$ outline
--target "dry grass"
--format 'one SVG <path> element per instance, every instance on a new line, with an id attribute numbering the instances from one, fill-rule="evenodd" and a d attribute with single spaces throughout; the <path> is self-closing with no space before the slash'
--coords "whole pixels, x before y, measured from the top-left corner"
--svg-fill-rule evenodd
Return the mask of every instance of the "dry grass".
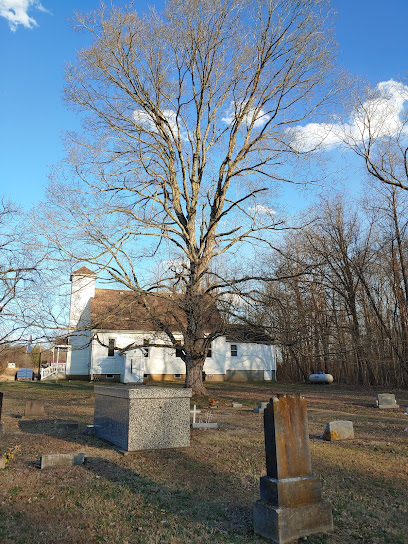
<path id="1" fill-rule="evenodd" d="M 352 419 L 356 437 L 354 441 L 330 443 L 312 437 L 311 446 L 313 471 L 323 479 L 324 497 L 332 501 L 335 529 L 334 534 L 310 537 L 306 540 L 312 544 L 345 544 L 357 542 L 368 544 L 408 544 L 408 431 L 408 416 L 403 416 L 403 405 L 408 403 L 408 391 L 395 391 L 401 409 L 397 411 L 379 411 L 373 407 L 376 391 L 349 387 L 276 384 L 208 384 L 210 395 L 219 401 L 213 417 L 219 422 L 219 430 L 212 431 L 193 430 L 190 448 L 144 452 L 123 456 L 106 443 L 84 433 L 85 426 L 93 421 L 93 386 L 78 382 L 43 383 L 19 382 L 2 382 L 0 388 L 4 394 L 2 423 L 5 433 L 0 438 L 0 453 L 17 444 L 22 449 L 6 470 L 0 471 L 0 543 L 5 544 L 64 544 L 109 542 L 113 544 L 154 543 L 263 543 L 252 531 L 252 501 L 258 498 L 258 478 L 265 473 L 262 417 L 252 411 L 258 402 L 269 399 L 273 392 L 300 392 L 307 397 L 310 433 L 316 435 L 322 433 L 326 422 L 336 419 Z M 84 451 L 87 461 L 83 466 L 39 471 L 34 464 L 44 453 Z M 27 419 L 19 417 L 24 413 L 25 400 L 44 399 L 47 417 Z M 79 422 L 79 430 L 61 436 L 56 427 L 58 420 Z M 232 409 L 232 401 L 244 403 L 242 409 Z M 195 401 L 205 407 L 205 401 Z"/>

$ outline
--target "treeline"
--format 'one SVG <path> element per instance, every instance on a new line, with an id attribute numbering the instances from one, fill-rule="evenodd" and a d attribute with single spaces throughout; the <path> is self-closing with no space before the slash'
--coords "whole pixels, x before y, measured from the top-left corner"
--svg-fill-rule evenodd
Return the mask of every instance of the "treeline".
<path id="1" fill-rule="evenodd" d="M 320 201 L 308 226 L 291 233 L 277 252 L 271 265 L 278 280 L 270 283 L 263 296 L 261 313 L 262 324 L 267 324 L 271 334 L 283 345 L 283 361 L 278 371 L 281 379 L 294 380 L 307 380 L 310 373 L 321 371 L 331 373 L 336 381 L 351 384 L 394 386 L 408 386 L 408 322 L 407 309 L 408 287 L 408 192 L 383 184 L 357 205 L 350 205 L 344 195 Z"/>

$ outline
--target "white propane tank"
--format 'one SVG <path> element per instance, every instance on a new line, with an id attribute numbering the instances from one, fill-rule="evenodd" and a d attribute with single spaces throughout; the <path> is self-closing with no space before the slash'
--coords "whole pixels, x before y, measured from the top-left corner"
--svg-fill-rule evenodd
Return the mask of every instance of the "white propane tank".
<path id="1" fill-rule="evenodd" d="M 333 377 L 331 374 L 327 374 L 320 372 L 319 373 L 310 375 L 309 378 L 310 383 L 314 383 L 331 384 L 333 381 Z"/>

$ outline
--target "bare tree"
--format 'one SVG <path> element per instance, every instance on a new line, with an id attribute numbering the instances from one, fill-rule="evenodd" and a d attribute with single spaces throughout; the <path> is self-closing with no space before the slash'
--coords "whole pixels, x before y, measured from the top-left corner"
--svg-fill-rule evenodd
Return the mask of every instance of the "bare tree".
<path id="1" fill-rule="evenodd" d="M 374 88 L 368 87 L 356 94 L 350 110 L 350 102 L 347 106 L 347 122 L 340 127 L 340 137 L 364 162 L 368 174 L 384 184 L 408 190 L 408 110 L 406 106 L 408 99 L 408 86 L 402 82 L 392 81 L 382 82 Z"/>
<path id="2" fill-rule="evenodd" d="M 245 286 L 252 289 L 254 247 L 268 242 L 270 231 L 280 227 L 271 199 L 276 182 L 290 181 L 301 152 L 292 146 L 290 129 L 307 119 L 323 119 L 325 105 L 334 99 L 340 87 L 334 77 L 335 58 L 330 25 L 331 11 L 327 0 L 199 0 L 169 0 L 162 15 L 152 10 L 140 16 L 132 8 L 104 10 L 76 16 L 76 24 L 93 38 L 93 44 L 79 52 L 77 62 L 67 67 L 65 98 L 73 108 L 86 115 L 84 135 L 67 135 L 67 161 L 55 170 L 43 216 L 55 229 L 48 236 L 63 257 L 89 263 L 106 272 L 106 277 L 132 290 L 138 303 L 153 312 L 145 295 L 176 288 L 184 318 L 177 321 L 184 341 L 177 341 L 167 323 L 157 317 L 156 323 L 168 335 L 169 343 L 182 351 L 186 367 L 186 385 L 198 393 L 205 392 L 200 376 L 210 341 L 222 330 L 209 330 L 208 299 L 225 301 L 225 292 L 242 295 Z M 225 278 L 217 264 L 225 253 L 239 261 L 241 273 L 232 281 Z M 159 281 L 151 281 L 142 262 L 143 257 L 151 268 L 155 259 L 168 264 Z M 295 181 L 303 181 L 299 170 Z"/>
<path id="3" fill-rule="evenodd" d="M 312 211 L 315 219 L 310 226 L 290 235 L 279 248 L 279 254 L 268 258 L 279 282 L 270 283 L 264 293 L 262 321 L 284 347 L 285 367 L 282 371 L 287 379 L 307 379 L 310 373 L 319 369 L 332 373 L 337 381 L 370 385 L 399 386 L 408 383 L 407 362 L 407 319 L 406 270 L 408 210 L 405 190 L 377 182 L 367 193 L 365 200 L 358 205 L 346 203 L 344 196 L 323 200 Z"/>
<path id="4" fill-rule="evenodd" d="M 8 346 L 10 342 L 18 342 L 27 339 L 26 331 L 32 323 L 32 315 L 30 311 L 30 295 L 32 291 L 32 284 L 37 280 L 41 258 L 33 254 L 25 232 L 24 223 L 18 208 L 3 199 L 0 203 L 0 347 L 3 345 Z"/>

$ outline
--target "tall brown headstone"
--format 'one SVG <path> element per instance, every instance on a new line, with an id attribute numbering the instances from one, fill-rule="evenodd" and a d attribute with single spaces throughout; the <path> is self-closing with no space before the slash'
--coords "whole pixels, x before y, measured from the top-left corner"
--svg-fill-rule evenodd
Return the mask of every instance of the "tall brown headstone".
<path id="1" fill-rule="evenodd" d="M 331 505 L 321 499 L 321 487 L 320 480 L 312 474 L 306 404 L 306 400 L 299 395 L 277 395 L 271 399 L 264 413 L 265 450 L 266 454 L 266 476 L 260 478 L 260 500 L 254 502 L 254 532 L 279 544 L 284 544 L 308 535 L 333 530 Z"/>

